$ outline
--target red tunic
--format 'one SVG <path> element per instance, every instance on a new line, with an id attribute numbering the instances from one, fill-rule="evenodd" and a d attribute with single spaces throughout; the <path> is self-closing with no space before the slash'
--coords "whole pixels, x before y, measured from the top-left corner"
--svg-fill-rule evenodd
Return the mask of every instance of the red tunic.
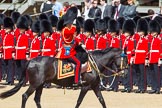
<path id="1" fill-rule="evenodd" d="M 45 56 L 54 57 L 55 53 L 56 53 L 55 50 L 54 44 L 52 39 L 49 37 L 48 37 L 44 39 L 43 43 L 42 54 L 40 55 Z"/>
<path id="2" fill-rule="evenodd" d="M 14 50 L 14 36 L 12 31 L 11 33 L 9 33 L 4 36 L 3 45 L 3 59 L 12 59 L 12 53 Z"/>
<path id="3" fill-rule="evenodd" d="M 108 46 L 108 42 L 106 36 L 105 35 L 103 36 L 99 36 L 96 43 L 96 49 L 101 49 L 99 50 L 106 49 Z"/>
<path id="4" fill-rule="evenodd" d="M 62 34 L 62 42 L 63 44 L 59 52 L 57 53 L 56 58 L 60 58 L 64 59 L 69 58 L 76 55 L 75 46 L 79 44 L 78 43 L 77 41 L 74 41 L 74 34 L 76 31 L 76 26 L 72 25 L 71 28 L 65 27 L 64 29 L 63 27 Z"/>
<path id="5" fill-rule="evenodd" d="M 76 38 L 77 41 L 82 43 L 85 44 L 86 36 L 83 34 L 79 34 Z"/>
<path id="6" fill-rule="evenodd" d="M 92 36 L 92 37 L 87 38 L 85 42 L 86 49 L 89 50 L 93 50 L 91 51 L 95 50 L 95 40 L 96 42 L 95 37 Z"/>
<path id="7" fill-rule="evenodd" d="M 123 50 L 125 48 L 127 48 L 126 53 L 127 53 L 128 63 L 129 64 L 130 64 L 132 56 L 134 53 L 134 39 L 132 38 L 127 38 L 129 39 L 125 39 L 123 46 Z"/>
<path id="8" fill-rule="evenodd" d="M 40 44 L 40 38 L 39 37 L 35 37 L 32 41 L 30 47 L 30 59 L 32 59 L 36 57 L 38 57 L 38 56 L 40 53 L 40 46 L 41 42 Z"/>
<path id="9" fill-rule="evenodd" d="M 28 49 L 28 36 L 25 34 L 20 34 L 18 37 L 16 44 L 15 51 L 16 49 L 15 58 L 17 60 L 26 59 L 26 53 Z"/>
<path id="10" fill-rule="evenodd" d="M 138 42 L 137 43 L 136 50 L 135 51 L 134 64 L 144 64 L 145 63 L 146 55 L 148 52 L 148 40 L 145 38 L 140 38 Z"/>
<path id="11" fill-rule="evenodd" d="M 119 48 L 120 48 L 120 39 L 117 37 L 113 37 L 110 42 L 110 47 Z"/>
<path id="12" fill-rule="evenodd" d="M 149 58 L 149 63 L 158 63 L 159 57 L 160 59 L 161 45 L 161 39 L 160 41 L 159 37 L 155 37 L 157 38 L 153 38 L 151 41 L 151 44 Z"/>

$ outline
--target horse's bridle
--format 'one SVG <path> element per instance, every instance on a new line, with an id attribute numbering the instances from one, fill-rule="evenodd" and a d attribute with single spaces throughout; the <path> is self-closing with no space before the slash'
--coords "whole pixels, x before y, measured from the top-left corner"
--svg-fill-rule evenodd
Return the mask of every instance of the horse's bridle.
<path id="1" fill-rule="evenodd" d="M 99 64 L 109 71 L 113 73 L 112 75 L 106 75 L 100 72 L 100 70 L 99 70 L 97 65 L 96 62 L 91 54 L 88 54 L 89 60 L 91 65 L 96 72 L 98 72 L 100 78 L 101 84 L 103 87 L 107 89 L 108 88 L 104 86 L 102 80 L 105 76 L 105 78 L 114 77 L 109 87 L 111 87 L 113 83 L 115 80 L 116 76 L 123 76 L 125 74 L 124 70 L 128 68 L 128 66 L 127 64 L 124 68 L 123 64 L 124 66 L 124 57 L 119 56 L 115 56 L 114 58 L 118 58 L 121 57 L 120 70 L 121 71 L 116 71 L 118 70 L 116 67 L 116 70 L 114 70 L 102 64 L 101 62 L 97 61 Z"/>
<path id="2" fill-rule="evenodd" d="M 117 69 L 115 70 L 110 68 L 102 64 L 102 63 L 96 60 L 97 61 L 93 60 L 95 59 L 91 56 L 93 55 L 89 55 L 89 59 L 92 65 L 99 74 L 100 75 L 102 76 L 100 77 L 106 77 L 119 76 L 123 75 L 123 73 L 124 69 L 127 69 L 128 67 L 128 65 L 127 65 L 124 67 L 124 57 L 119 56 L 115 56 L 114 58 L 118 58 L 121 57 L 120 69 L 115 68 Z M 104 75 L 103 72 L 102 74 L 98 68 L 97 64 L 96 64 L 96 61 L 102 66 L 103 67 L 109 71 L 113 73 L 114 74 L 107 76 L 109 75 Z M 114 61 L 113 59 L 112 63 Z M 119 70 L 121 71 L 116 71 Z"/>

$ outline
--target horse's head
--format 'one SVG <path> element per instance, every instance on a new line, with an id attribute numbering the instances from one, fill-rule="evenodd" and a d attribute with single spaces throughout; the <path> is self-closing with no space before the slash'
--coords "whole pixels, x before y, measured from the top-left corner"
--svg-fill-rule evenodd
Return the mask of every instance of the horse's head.
<path id="1" fill-rule="evenodd" d="M 118 71 L 120 75 L 126 75 L 128 72 L 128 63 L 127 56 L 125 54 L 121 53 L 117 54 L 119 55 L 115 55 L 112 63 L 112 69 L 116 71 L 117 73 Z"/>
<path id="2" fill-rule="evenodd" d="M 128 72 L 127 70 L 128 66 L 126 65 L 128 65 L 127 60 L 127 56 L 123 55 L 122 56 L 122 52 L 121 49 L 115 48 L 108 48 L 104 50 L 93 51 L 92 54 L 100 71 L 101 72 L 103 72 L 105 70 L 111 71 L 113 75 L 114 72 L 114 74 L 118 72 L 123 73 L 123 74 Z"/>

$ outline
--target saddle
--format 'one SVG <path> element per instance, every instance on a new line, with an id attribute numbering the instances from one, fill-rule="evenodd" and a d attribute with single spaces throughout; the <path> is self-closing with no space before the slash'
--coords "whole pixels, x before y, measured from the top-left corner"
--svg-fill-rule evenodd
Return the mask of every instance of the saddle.
<path id="1" fill-rule="evenodd" d="M 75 74 L 75 64 L 71 63 L 70 64 L 67 60 L 63 59 L 58 59 L 58 72 L 57 77 L 58 79 L 62 79 L 74 76 Z M 86 63 L 81 65 L 81 74 L 85 72 L 91 72 L 92 70 L 90 66 L 90 63 L 86 62 Z"/>

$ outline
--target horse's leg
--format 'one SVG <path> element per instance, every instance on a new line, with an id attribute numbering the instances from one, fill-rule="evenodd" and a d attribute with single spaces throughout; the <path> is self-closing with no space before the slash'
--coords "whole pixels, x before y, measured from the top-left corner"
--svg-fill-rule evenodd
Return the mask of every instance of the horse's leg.
<path id="1" fill-rule="evenodd" d="M 28 98 L 35 90 L 36 89 L 31 86 L 30 85 L 28 89 L 22 96 L 22 104 L 21 108 L 25 108 L 26 102 Z"/>
<path id="2" fill-rule="evenodd" d="M 39 86 L 36 90 L 34 99 L 37 106 L 37 108 L 41 108 L 40 100 L 43 88 L 43 85 Z"/>
<path id="3" fill-rule="evenodd" d="M 102 104 L 103 108 L 106 108 L 106 105 L 104 99 L 100 90 L 99 85 L 95 85 L 97 86 L 92 87 L 92 89 L 100 102 Z"/>
<path id="4" fill-rule="evenodd" d="M 83 100 L 83 98 L 84 98 L 86 94 L 89 89 L 89 86 L 85 87 L 82 87 L 80 93 L 79 97 L 78 98 L 77 103 L 75 107 L 75 108 L 79 108 L 80 105 Z"/>

